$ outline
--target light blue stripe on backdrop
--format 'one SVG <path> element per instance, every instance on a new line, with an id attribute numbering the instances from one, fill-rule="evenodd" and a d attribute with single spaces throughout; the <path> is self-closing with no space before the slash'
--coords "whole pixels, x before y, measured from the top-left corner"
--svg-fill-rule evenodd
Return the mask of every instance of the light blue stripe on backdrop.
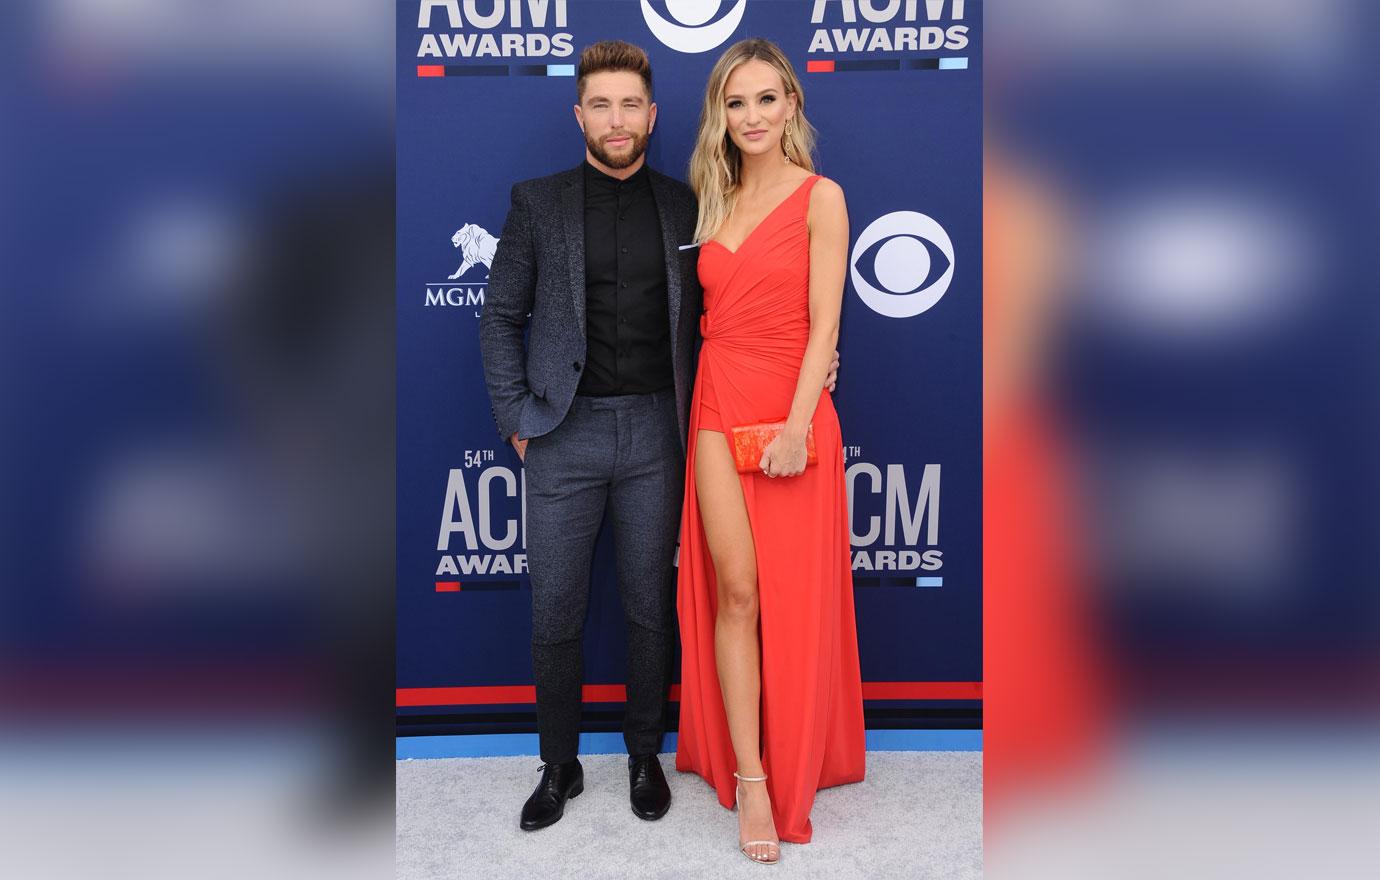
<path id="1" fill-rule="evenodd" d="M 953 57 L 951 58 L 943 58 L 939 59 L 939 67 L 941 70 L 946 69 L 968 69 L 968 57 Z"/>
<path id="2" fill-rule="evenodd" d="M 396 741 L 396 759 L 410 759 L 538 755 L 538 738 L 536 734 L 465 735 L 398 737 Z M 866 734 L 866 748 L 870 751 L 982 751 L 983 733 L 979 730 L 868 730 Z M 621 733 L 581 733 L 578 750 L 582 754 L 617 754 L 626 751 Z M 669 732 L 664 741 L 663 752 L 672 753 L 676 750 L 677 735 Z"/>
<path id="3" fill-rule="evenodd" d="M 562 76 L 569 76 L 573 77 L 575 74 L 575 65 L 552 65 L 547 65 L 547 76 L 553 77 Z"/>

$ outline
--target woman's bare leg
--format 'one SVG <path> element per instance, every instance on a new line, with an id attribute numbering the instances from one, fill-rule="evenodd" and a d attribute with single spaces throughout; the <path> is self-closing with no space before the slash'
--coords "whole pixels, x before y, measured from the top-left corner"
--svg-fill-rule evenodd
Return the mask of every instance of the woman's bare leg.
<path id="1" fill-rule="evenodd" d="M 760 706 L 761 686 L 758 588 L 754 541 L 739 478 L 724 434 L 703 430 L 698 432 L 695 459 L 695 486 L 702 522 L 717 579 L 717 612 L 715 626 L 715 658 L 738 772 L 744 776 L 763 776 L 760 743 Z M 766 785 L 750 782 L 740 784 L 740 841 L 777 838 Z M 749 854 L 756 858 L 775 858 L 772 848 L 758 845 Z"/>

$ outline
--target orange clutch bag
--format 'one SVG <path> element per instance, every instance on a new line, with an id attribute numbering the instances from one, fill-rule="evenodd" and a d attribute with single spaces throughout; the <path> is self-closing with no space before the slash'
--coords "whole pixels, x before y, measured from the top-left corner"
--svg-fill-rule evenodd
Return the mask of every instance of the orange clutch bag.
<path id="1" fill-rule="evenodd" d="M 759 472 L 761 458 L 767 446 L 781 433 L 785 426 L 785 420 L 772 422 L 762 422 L 733 427 L 731 431 L 734 457 L 736 468 L 739 473 Z M 805 442 L 807 457 L 807 466 L 817 464 L 817 457 L 812 424 L 807 427 Z"/>

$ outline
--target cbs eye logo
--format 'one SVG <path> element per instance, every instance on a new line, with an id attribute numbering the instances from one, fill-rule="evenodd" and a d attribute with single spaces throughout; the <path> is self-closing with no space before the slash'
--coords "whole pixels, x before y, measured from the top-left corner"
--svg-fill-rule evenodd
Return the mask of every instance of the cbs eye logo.
<path id="1" fill-rule="evenodd" d="M 715 20 L 723 4 L 720 0 L 659 0 L 659 4 L 665 8 L 666 15 L 659 13 L 650 0 L 641 0 L 640 5 L 646 23 L 655 37 L 668 47 L 683 53 L 701 53 L 719 46 L 731 36 L 742 20 L 747 0 L 737 0 L 727 13 Z"/>
<path id="2" fill-rule="evenodd" d="M 954 273 L 954 249 L 948 234 L 934 219 L 918 212 L 898 211 L 880 217 L 867 227 L 856 241 L 850 256 L 850 275 L 856 292 L 866 305 L 879 314 L 894 318 L 906 318 L 921 314 L 936 304 L 948 289 Z"/>

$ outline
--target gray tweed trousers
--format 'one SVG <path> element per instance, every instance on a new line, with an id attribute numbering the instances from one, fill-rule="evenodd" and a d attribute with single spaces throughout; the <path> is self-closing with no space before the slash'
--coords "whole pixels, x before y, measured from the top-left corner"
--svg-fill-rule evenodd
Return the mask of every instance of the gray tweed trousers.
<path id="1" fill-rule="evenodd" d="M 627 630 L 627 699 L 623 738 L 630 754 L 659 751 L 665 725 L 665 701 L 674 642 L 674 556 L 683 496 L 685 459 L 679 434 L 675 394 L 669 390 L 650 394 L 607 397 L 576 396 L 565 419 L 551 433 L 530 439 L 525 455 L 527 506 L 527 555 L 532 588 L 533 633 L 532 646 L 541 759 L 548 763 L 564 763 L 577 757 L 583 675 L 583 632 L 589 596 L 592 555 L 606 507 L 614 528 L 617 579 Z"/>

